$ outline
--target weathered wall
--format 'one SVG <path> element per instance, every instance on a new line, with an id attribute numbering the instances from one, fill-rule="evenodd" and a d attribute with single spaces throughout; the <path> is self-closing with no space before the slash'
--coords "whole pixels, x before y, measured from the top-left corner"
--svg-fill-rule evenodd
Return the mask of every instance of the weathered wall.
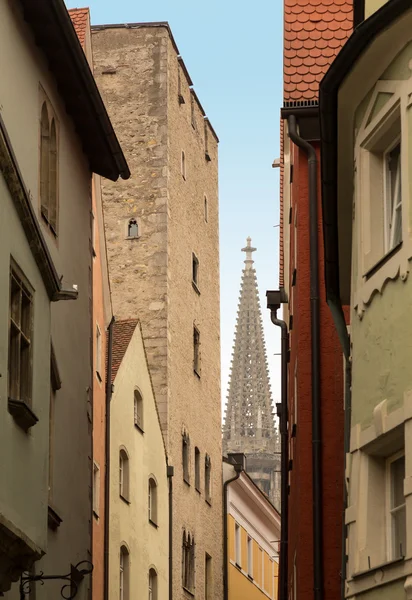
<path id="1" fill-rule="evenodd" d="M 110 558 L 109 591 L 110 598 L 119 598 L 119 565 L 121 544 L 126 544 L 130 554 L 129 598 L 148 598 L 148 574 L 151 567 L 156 569 L 158 577 L 158 599 L 168 598 L 168 535 L 169 531 L 168 502 L 168 487 L 165 450 L 148 368 L 139 323 L 137 325 L 114 382 L 114 392 L 111 402 L 111 436 L 110 511 Z M 119 495 L 119 457 L 120 447 L 125 447 L 129 457 L 130 504 L 126 503 Z M 150 475 L 157 480 L 157 528 L 150 523 L 148 517 L 148 484 Z M 134 425 L 134 392 L 136 388 L 140 391 L 143 401 L 143 425 L 144 433 Z"/>

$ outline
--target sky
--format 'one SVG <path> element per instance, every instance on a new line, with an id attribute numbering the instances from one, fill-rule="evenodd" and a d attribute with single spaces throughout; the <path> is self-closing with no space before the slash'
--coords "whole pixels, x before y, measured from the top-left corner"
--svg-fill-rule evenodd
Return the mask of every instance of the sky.
<path id="1" fill-rule="evenodd" d="M 90 6 L 92 25 L 115 23 L 158 21 L 168 21 L 199 98 L 220 140 L 219 151 L 220 251 L 221 269 L 221 340 L 222 362 L 222 408 L 226 397 L 244 253 L 240 251 L 249 235 L 257 251 L 254 256 L 258 280 L 273 398 L 274 403 L 280 400 L 280 349 L 279 330 L 271 324 L 265 294 L 267 289 L 278 289 L 279 237 L 279 169 L 272 169 L 273 160 L 279 157 L 279 119 L 282 100 L 283 6 L 282 0 L 258 0 L 254 3 L 236 0 L 210 0 L 206 4 L 189 0 L 153 0 L 139 3 L 132 0 L 90 0 L 79 4 L 80 0 L 65 0 L 68 8 Z"/>

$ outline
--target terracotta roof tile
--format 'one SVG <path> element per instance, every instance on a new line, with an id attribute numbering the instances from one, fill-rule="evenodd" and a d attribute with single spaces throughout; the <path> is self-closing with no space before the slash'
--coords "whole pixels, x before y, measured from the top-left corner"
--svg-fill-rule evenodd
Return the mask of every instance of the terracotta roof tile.
<path id="1" fill-rule="evenodd" d="M 85 49 L 86 34 L 89 21 L 89 8 L 76 8 L 68 10 L 69 14 L 78 37 L 81 44 L 84 51 Z"/>
<path id="2" fill-rule="evenodd" d="M 317 100 L 319 84 L 329 66 L 353 30 L 353 0 L 284 0 L 284 100 L 288 102 L 294 101 Z"/>
<path id="3" fill-rule="evenodd" d="M 112 361 L 112 365 L 111 382 L 113 383 L 132 337 L 138 322 L 137 318 L 132 320 L 115 321 L 113 328 L 113 338 Z"/>

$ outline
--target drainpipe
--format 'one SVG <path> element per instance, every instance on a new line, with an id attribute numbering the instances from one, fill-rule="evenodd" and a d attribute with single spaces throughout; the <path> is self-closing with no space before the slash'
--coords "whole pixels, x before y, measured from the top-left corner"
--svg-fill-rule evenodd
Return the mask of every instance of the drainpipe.
<path id="1" fill-rule="evenodd" d="M 174 467 L 167 464 L 167 474 L 169 485 L 169 499 L 168 497 L 169 505 L 169 600 L 173 600 L 173 485 Z"/>
<path id="2" fill-rule="evenodd" d="M 267 299 L 267 306 L 270 310 L 272 323 L 281 328 L 281 403 L 277 405 L 277 413 L 280 420 L 281 452 L 281 531 L 279 565 L 279 579 L 278 583 L 279 595 L 280 600 L 288 600 L 288 386 L 287 381 L 288 367 L 289 339 L 286 322 L 277 318 L 277 311 L 280 307 L 282 292 L 278 291 L 269 291 L 266 293 Z"/>
<path id="3" fill-rule="evenodd" d="M 105 431 L 105 504 L 104 527 L 104 600 L 109 600 L 109 524 L 110 512 L 109 508 L 110 502 L 110 405 L 112 394 L 112 365 L 113 343 L 113 330 L 115 319 L 113 315 L 108 328 L 108 353 L 106 375 L 106 408 Z"/>
<path id="4" fill-rule="evenodd" d="M 230 484 L 238 479 L 243 470 L 243 465 L 234 462 L 233 466 L 235 470 L 235 476 L 224 482 L 223 487 L 223 532 L 224 552 L 223 561 L 224 565 L 223 570 L 224 600 L 228 600 L 228 545 L 227 522 L 227 508 L 228 506 L 227 489 Z"/>
<path id="5" fill-rule="evenodd" d="M 317 158 L 315 148 L 298 134 L 295 115 L 289 115 L 288 120 L 288 134 L 291 140 L 307 154 L 308 162 L 309 212 L 310 269 L 310 297 L 311 319 L 311 361 L 312 383 L 312 451 L 313 486 L 313 546 L 314 568 L 314 600 L 323 600 L 323 554 L 322 509 L 321 428 L 320 383 L 320 317 L 319 278 L 318 222 L 317 173 Z"/>

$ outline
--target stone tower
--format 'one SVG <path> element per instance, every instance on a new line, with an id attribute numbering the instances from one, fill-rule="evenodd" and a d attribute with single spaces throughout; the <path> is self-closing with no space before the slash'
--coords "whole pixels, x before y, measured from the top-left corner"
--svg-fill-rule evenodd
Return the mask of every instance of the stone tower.
<path id="1" fill-rule="evenodd" d="M 251 238 L 247 237 L 247 246 L 241 250 L 246 253 L 245 268 L 243 269 L 232 359 L 231 371 L 223 435 L 223 450 L 225 454 L 240 452 L 246 455 L 248 472 L 258 486 L 267 494 L 274 505 L 279 509 L 280 499 L 280 447 L 278 433 L 274 419 L 261 313 L 258 293 L 256 272 L 251 254 L 257 250 L 251 246 Z"/>
<path id="2" fill-rule="evenodd" d="M 167 23 L 125 24 L 92 27 L 95 76 L 130 167 L 132 177 L 115 185 L 103 180 L 102 187 L 110 281 L 115 319 L 138 318 L 141 323 L 144 342 L 167 454 L 168 465 L 174 468 L 172 513 L 173 599 L 180 600 L 190 597 L 196 584 L 196 600 L 205 600 L 205 588 L 212 598 L 221 598 L 223 593 L 222 512 L 222 474 L 220 371 L 220 339 L 218 225 L 218 140 L 194 90 L 188 73 Z"/>

